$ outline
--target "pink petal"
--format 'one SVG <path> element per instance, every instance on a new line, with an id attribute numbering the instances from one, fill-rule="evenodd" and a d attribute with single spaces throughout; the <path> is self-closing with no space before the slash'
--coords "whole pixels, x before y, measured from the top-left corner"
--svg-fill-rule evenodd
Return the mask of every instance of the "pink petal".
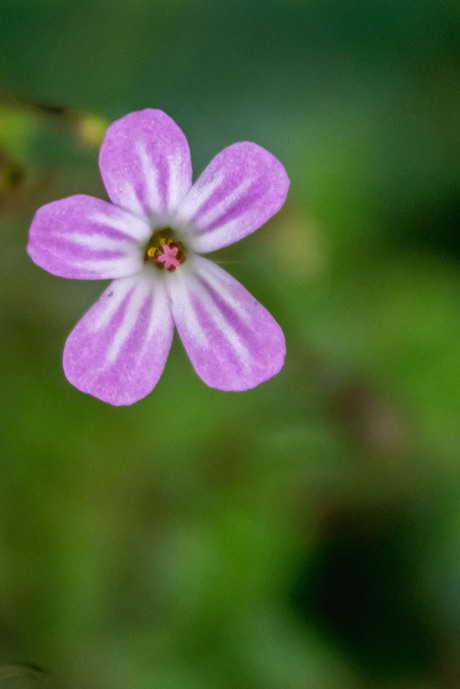
<path id="1" fill-rule="evenodd" d="M 192 172 L 189 146 L 183 133 L 170 117 L 160 110 L 146 109 L 141 111 L 133 112 L 112 123 L 108 128 L 99 154 L 99 165 L 103 180 L 109 196 L 114 203 L 138 215 L 151 219 L 155 216 L 163 216 L 174 210 L 178 203 L 187 193 L 191 186 Z"/>
<path id="2" fill-rule="evenodd" d="M 80 279 L 106 279 L 134 274 L 143 268 L 143 251 L 141 247 L 148 239 L 151 233 L 150 229 L 146 222 L 109 203 L 96 198 L 82 195 L 76 195 L 50 203 L 40 208 L 35 215 L 29 233 L 28 253 L 36 264 L 48 271 L 61 277 Z"/>
<path id="3" fill-rule="evenodd" d="M 129 405 L 146 396 L 154 387 L 162 373 L 171 344 L 174 328 L 163 279 L 138 275 L 113 281 L 99 299 L 77 324 L 67 339 L 64 351 L 63 364 L 66 377 L 78 389 L 113 405 Z"/>
<path id="4" fill-rule="evenodd" d="M 175 323 L 185 348 L 196 372 L 209 386 L 224 390 L 245 390 L 253 387 L 277 374 L 283 365 L 285 352 L 285 340 L 282 330 L 265 308 L 233 277 L 209 260 L 197 256 L 186 265 L 165 277 Z"/>
<path id="5" fill-rule="evenodd" d="M 270 153 L 258 145 L 248 142 L 240 142 L 226 148 L 215 157 L 204 171 L 180 205 L 177 215 L 178 222 L 187 226 L 193 238 L 192 248 L 199 253 L 205 253 L 219 249 L 237 241 L 256 230 L 281 208 L 287 196 L 289 180 L 282 164 Z"/>

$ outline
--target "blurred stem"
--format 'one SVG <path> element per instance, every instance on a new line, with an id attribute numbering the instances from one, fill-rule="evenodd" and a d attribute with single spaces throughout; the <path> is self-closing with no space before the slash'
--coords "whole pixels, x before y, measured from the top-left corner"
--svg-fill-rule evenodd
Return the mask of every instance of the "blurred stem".
<path id="1" fill-rule="evenodd" d="M 21 662 L 16 663 L 12 663 L 0 666 L 0 684 L 6 681 L 21 678 L 35 678 L 44 674 L 44 671 L 39 667 L 31 663 Z"/>
<path id="2" fill-rule="evenodd" d="M 11 158 L 5 151 L 0 148 L 0 196 L 4 193 L 16 188 L 22 183 L 24 176 L 24 172 L 20 164 Z"/>
<path id="3" fill-rule="evenodd" d="M 76 134 L 78 138 L 83 144 L 91 146 L 99 147 L 102 142 L 108 123 L 106 119 L 98 115 L 64 105 L 48 104 L 3 93 L 0 93 L 0 107 L 13 108 L 55 121 L 68 127 Z"/>

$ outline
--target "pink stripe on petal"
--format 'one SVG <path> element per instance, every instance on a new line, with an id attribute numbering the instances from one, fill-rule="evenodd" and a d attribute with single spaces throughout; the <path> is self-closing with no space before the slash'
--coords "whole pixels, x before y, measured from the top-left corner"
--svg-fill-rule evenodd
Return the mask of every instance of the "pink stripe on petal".
<path id="1" fill-rule="evenodd" d="M 224 390 L 246 390 L 254 387 L 278 373 L 284 363 L 285 349 L 285 340 L 282 330 L 270 314 L 240 283 L 214 263 L 201 257 L 195 257 L 192 265 L 168 275 L 167 284 L 174 321 L 188 355 L 196 372 L 209 386 Z"/>
<path id="2" fill-rule="evenodd" d="M 216 250 L 235 242 L 256 230 L 281 208 L 286 198 L 289 186 L 289 180 L 282 164 L 270 153 L 258 145 L 248 142 L 240 142 L 226 148 L 215 157 L 204 171 L 180 205 L 177 214 L 177 221 L 186 226 L 191 235 L 193 249 L 199 253 L 205 253 Z"/>
<path id="3" fill-rule="evenodd" d="M 66 377 L 77 388 L 115 406 L 129 405 L 148 395 L 156 384 L 163 370 L 170 349 L 174 328 L 170 309 L 163 281 L 152 277 L 133 276 L 113 281 L 98 300 L 77 324 L 69 336 L 64 349 L 63 365 Z"/>
<path id="4" fill-rule="evenodd" d="M 189 146 L 183 133 L 170 117 L 160 110 L 146 109 L 141 111 L 133 112 L 116 121 L 108 127 L 100 152 L 99 164 L 103 180 L 110 198 L 116 204 L 138 215 L 149 219 L 159 216 L 163 217 L 173 211 L 191 187 L 192 171 Z"/>
<path id="5" fill-rule="evenodd" d="M 150 235 L 150 228 L 144 221 L 111 204 L 96 198 L 82 195 L 77 195 L 47 204 L 38 210 L 33 220 L 29 233 L 28 253 L 37 265 L 58 276 L 77 279 L 104 279 L 120 277 L 136 273 L 143 268 L 143 245 Z"/>

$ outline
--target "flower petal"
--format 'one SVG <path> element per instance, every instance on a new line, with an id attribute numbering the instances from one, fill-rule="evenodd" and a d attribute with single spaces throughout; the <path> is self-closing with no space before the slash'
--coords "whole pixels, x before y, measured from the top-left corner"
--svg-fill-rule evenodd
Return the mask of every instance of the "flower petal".
<path id="1" fill-rule="evenodd" d="M 287 196 L 289 180 L 282 164 L 268 151 L 254 143 L 240 142 L 226 148 L 215 157 L 204 171 L 180 205 L 177 215 L 177 221 L 186 226 L 193 238 L 192 248 L 199 253 L 205 253 L 219 249 L 237 241 L 256 230 L 281 208 Z"/>
<path id="2" fill-rule="evenodd" d="M 185 348 L 196 372 L 209 386 L 224 390 L 246 390 L 254 387 L 278 373 L 284 362 L 285 340 L 282 330 L 265 308 L 234 278 L 214 263 L 196 255 L 192 266 L 187 265 L 168 275 L 166 282 L 175 323 Z"/>
<path id="3" fill-rule="evenodd" d="M 48 204 L 40 208 L 35 215 L 30 230 L 28 248 L 28 253 L 36 264 L 54 274 L 62 277 L 80 279 L 105 279 L 125 276 L 141 271 L 143 264 L 143 252 L 139 245 L 149 239 L 151 229 L 144 221 L 111 204 L 96 198 L 82 195 L 75 195 Z"/>
<path id="4" fill-rule="evenodd" d="M 177 204 L 187 193 L 191 187 L 192 171 L 189 147 L 184 134 L 171 118 L 160 110 L 146 109 L 131 113 L 112 123 L 108 128 L 100 150 L 99 163 L 101 174 L 109 196 L 114 203 L 132 212 L 150 219 L 155 216 L 163 216 L 174 210 Z"/>
<path id="5" fill-rule="evenodd" d="M 161 279 L 136 275 L 113 281 L 98 300 L 77 324 L 69 336 L 64 349 L 63 365 L 66 377 L 78 389 L 113 405 L 129 405 L 146 396 L 154 387 L 162 373 L 171 344 L 174 327 L 164 283 Z"/>

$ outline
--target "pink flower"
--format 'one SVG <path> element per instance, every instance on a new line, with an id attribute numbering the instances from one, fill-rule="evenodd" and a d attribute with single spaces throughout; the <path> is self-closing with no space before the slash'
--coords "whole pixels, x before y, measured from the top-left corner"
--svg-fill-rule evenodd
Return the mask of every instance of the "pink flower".
<path id="1" fill-rule="evenodd" d="M 192 169 L 188 142 L 179 127 L 162 111 L 148 109 L 126 115 L 108 127 L 100 152 L 99 161 L 102 178 L 112 203 L 80 194 L 47 204 L 38 210 L 31 225 L 28 252 L 37 265 L 58 276 L 80 279 L 113 279 L 108 288 L 71 331 L 64 349 L 63 364 L 66 377 L 75 387 L 113 405 L 128 405 L 142 398 L 153 389 L 164 369 L 175 325 L 196 373 L 210 386 L 224 390 L 247 390 L 274 376 L 283 367 L 286 343 L 281 328 L 259 302 L 233 277 L 202 255 L 232 244 L 256 230 L 282 207 L 290 182 L 282 164 L 266 150 L 251 142 L 235 143 L 217 154 L 192 187 Z"/>

